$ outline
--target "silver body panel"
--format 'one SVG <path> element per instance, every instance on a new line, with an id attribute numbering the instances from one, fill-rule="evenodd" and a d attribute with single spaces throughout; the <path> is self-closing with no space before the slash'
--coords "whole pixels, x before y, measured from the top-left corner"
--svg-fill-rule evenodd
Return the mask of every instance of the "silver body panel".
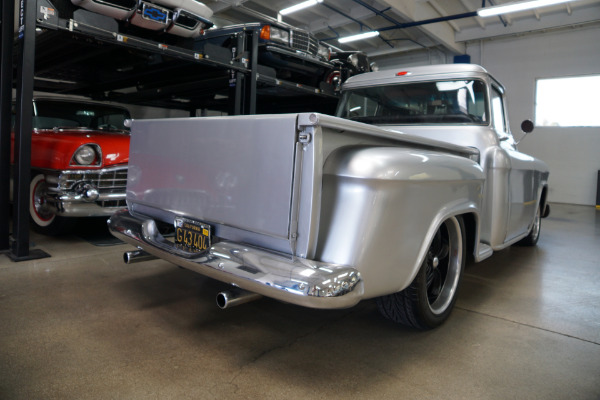
<path id="1" fill-rule="evenodd" d="M 255 240 L 250 242 L 257 245 L 268 246 L 278 251 L 289 252 L 290 220 L 296 139 L 295 119 L 276 116 L 250 118 L 202 118 L 202 129 L 198 125 L 199 119 L 188 118 L 184 119 L 133 121 L 133 128 L 137 134 L 132 135 L 129 165 L 130 170 L 127 188 L 127 202 L 131 211 L 152 215 L 158 212 L 166 222 L 170 222 L 174 215 L 188 216 L 217 226 L 216 236 L 239 240 L 248 232 L 252 232 Z M 164 144 L 166 131 L 169 140 Z"/>
<path id="2" fill-rule="evenodd" d="M 304 306 L 324 308 L 347 307 L 362 299 L 398 292 L 409 286 L 423 262 L 436 230 L 448 218 L 461 214 L 469 224 L 469 247 L 478 261 L 526 236 L 533 222 L 536 209 L 542 205 L 548 174 L 545 163 L 518 152 L 514 140 L 500 140 L 491 125 L 375 126 L 318 114 L 299 114 L 133 121 L 127 194 L 128 212 L 115 215 L 110 222 L 111 232 L 142 250 L 182 266 L 257 293 Z M 155 220 L 172 224 L 176 217 L 189 218 L 212 225 L 215 241 L 208 253 L 195 257 L 184 254 L 152 228 Z M 490 83 L 492 79 L 482 68 L 444 68 L 443 76 L 475 76 Z M 390 76 L 373 73 L 360 75 L 348 81 L 349 87 L 389 82 Z M 315 290 L 297 290 L 296 284 L 308 276 L 315 276 L 312 287 L 334 285 L 327 297 L 315 295 Z M 344 279 L 346 272 L 360 281 L 349 286 Z M 245 252 L 232 263 L 231 249 Z M 298 269 L 298 264 L 320 266 L 315 270 Z M 327 271 L 343 271 L 333 280 Z M 427 79 L 435 79 L 435 75 L 424 69 Z M 277 278 L 263 280 L 265 274 Z M 366 75 L 374 75 L 371 84 Z M 272 254 L 276 261 L 264 254 Z"/>
<path id="3" fill-rule="evenodd" d="M 527 235 L 533 223 L 535 213 L 545 199 L 541 192 L 547 187 L 549 173 L 548 166 L 542 161 L 518 151 L 516 144 L 508 127 L 508 118 L 505 114 L 506 132 L 496 132 L 494 128 L 496 115 L 490 111 L 490 124 L 486 126 L 464 124 L 436 125 L 413 124 L 409 125 L 381 125 L 386 129 L 402 131 L 416 136 L 438 140 L 462 146 L 469 146 L 477 148 L 480 154 L 480 164 L 486 176 L 486 182 L 480 218 L 478 246 L 483 247 L 475 252 L 475 259 L 479 261 L 493 254 L 486 250 L 488 246 L 495 250 L 500 250 L 513 244 Z M 344 91 L 365 87 L 405 83 L 457 79 L 479 79 L 485 82 L 488 88 L 495 86 L 503 93 L 505 88 L 480 66 L 467 64 L 454 65 L 439 65 L 405 69 L 407 74 L 398 77 L 395 71 L 384 71 L 358 75 L 348 80 L 344 85 Z M 504 110 L 507 108 L 503 97 Z"/>
<path id="4" fill-rule="evenodd" d="M 370 278 L 361 280 L 361 299 L 397 291 L 411 281 L 425 255 L 427 243 L 443 220 L 450 216 L 479 210 L 484 178 L 480 165 L 470 159 L 479 157 L 476 150 L 319 114 L 291 114 L 271 116 L 251 116 L 133 121 L 127 193 L 129 216 L 141 226 L 151 219 L 171 223 L 179 215 L 211 224 L 218 240 L 247 245 L 250 252 L 262 248 L 315 263 L 324 263 L 329 266 L 344 266 Z M 155 241 L 141 241 L 132 229 L 122 229 L 123 218 L 113 219 L 110 230 L 124 240 L 150 253 L 195 270 L 184 258 L 179 258 L 176 247 L 158 249 Z M 231 282 L 245 289 L 271 296 L 270 288 L 260 291 L 246 280 Z M 297 293 L 285 301 L 312 306 L 304 294 Z M 427 221 L 416 231 L 404 221 L 415 218 Z M 216 265 L 227 260 L 212 249 L 211 253 Z M 365 170 L 367 160 L 378 160 Z M 217 274 L 216 278 L 227 281 L 227 275 Z M 348 306 L 348 300 L 338 300 L 341 306 Z M 351 198 L 344 197 L 348 191 L 352 192 Z M 382 213 L 372 212 L 381 206 Z M 337 296 L 348 296 L 350 291 Z"/>

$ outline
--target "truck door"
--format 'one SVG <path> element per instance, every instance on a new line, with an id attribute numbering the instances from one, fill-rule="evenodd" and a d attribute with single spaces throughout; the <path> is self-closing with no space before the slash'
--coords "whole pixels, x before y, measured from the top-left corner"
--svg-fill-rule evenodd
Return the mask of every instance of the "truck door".
<path id="1" fill-rule="evenodd" d="M 503 221 L 506 225 L 506 236 L 504 242 L 507 242 L 527 231 L 536 211 L 536 194 L 534 190 L 533 158 L 518 151 L 513 137 L 508 127 L 505 109 L 505 104 L 502 91 L 499 87 L 492 85 L 491 103 L 495 131 L 498 137 L 500 146 L 507 156 L 510 162 L 509 173 L 504 174 L 508 187 L 506 203 L 507 210 L 507 220 Z"/>

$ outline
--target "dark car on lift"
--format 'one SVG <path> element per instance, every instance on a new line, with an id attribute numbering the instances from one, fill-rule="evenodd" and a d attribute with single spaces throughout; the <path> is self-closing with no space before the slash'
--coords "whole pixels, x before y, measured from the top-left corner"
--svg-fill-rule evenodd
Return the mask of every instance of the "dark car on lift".
<path id="1" fill-rule="evenodd" d="M 340 77 L 343 79 L 357 73 L 370 71 L 368 60 L 363 52 L 358 56 L 350 57 L 352 52 L 340 52 L 340 57 L 336 57 L 338 49 L 318 40 L 315 36 L 306 31 L 282 22 L 271 21 L 267 23 L 259 22 L 233 25 L 210 29 L 205 32 L 204 36 L 196 40 L 196 49 L 201 51 L 207 43 L 230 49 L 232 53 L 232 58 L 243 57 L 238 48 L 237 37 L 240 32 L 251 31 L 258 35 L 258 63 L 265 73 L 264 67 L 271 68 L 265 72 L 280 79 L 315 87 L 319 87 L 321 82 L 327 82 L 335 86 Z M 251 44 L 245 44 L 248 48 Z"/>

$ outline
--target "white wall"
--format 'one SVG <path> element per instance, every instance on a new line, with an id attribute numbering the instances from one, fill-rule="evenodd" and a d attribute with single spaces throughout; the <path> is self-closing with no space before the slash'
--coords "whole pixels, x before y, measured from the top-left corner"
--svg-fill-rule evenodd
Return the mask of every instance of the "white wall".
<path id="1" fill-rule="evenodd" d="M 536 78 L 544 78 L 594 74 L 600 74 L 600 25 L 572 28 L 556 31 L 501 38 L 467 44 L 467 52 L 471 57 L 471 62 L 482 65 L 493 75 L 506 86 L 508 94 L 508 110 L 511 123 L 511 130 L 516 138 L 520 137 L 520 123 L 525 119 L 534 119 L 535 89 Z M 600 127 L 588 128 L 537 127 L 532 134 L 526 137 L 520 144 L 518 149 L 545 161 L 550 167 L 550 183 L 549 200 L 553 202 L 594 205 L 596 201 L 597 174 L 600 169 Z M 419 57 L 411 53 L 405 59 L 401 57 L 383 62 L 386 67 L 393 65 L 412 65 Z M 598 98 L 598 112 L 600 112 L 600 92 Z M 427 56 L 421 56 L 421 60 L 427 60 Z"/>
<path id="2" fill-rule="evenodd" d="M 515 137 L 519 137 L 521 120 L 534 117 L 536 79 L 577 75 L 600 74 L 600 26 L 595 26 L 507 38 L 468 45 L 467 50 L 472 62 L 481 64 L 506 86 L 508 94 L 508 110 L 511 121 L 511 129 Z M 549 200 L 555 202 L 591 205 L 595 204 L 596 198 L 597 173 L 600 168 L 600 127 L 587 128 L 537 127 L 532 134 L 524 139 L 519 146 L 520 150 L 546 161 L 551 168 Z M 598 112 L 600 112 L 600 92 L 598 98 Z"/>
<path id="3" fill-rule="evenodd" d="M 412 51 L 404 54 L 400 57 L 396 57 L 376 58 L 375 61 L 381 70 L 388 69 L 393 69 L 397 67 L 402 67 L 402 68 L 432 64 L 444 64 L 453 62 L 453 56 L 438 49 L 427 49 L 429 50 L 417 51 Z"/>

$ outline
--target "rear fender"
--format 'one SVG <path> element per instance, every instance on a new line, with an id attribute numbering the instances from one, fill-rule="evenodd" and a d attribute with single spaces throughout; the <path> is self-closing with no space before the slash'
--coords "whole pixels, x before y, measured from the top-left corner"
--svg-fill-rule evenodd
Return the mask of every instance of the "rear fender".
<path id="1" fill-rule="evenodd" d="M 481 167 L 470 159 L 438 151 L 401 147 L 349 146 L 337 149 L 327 159 L 324 166 L 323 191 L 316 259 L 353 266 L 361 272 L 365 283 L 365 297 L 374 297 L 399 291 L 408 286 L 416 274 L 425 256 L 430 243 L 438 227 L 449 217 L 466 213 L 479 215 L 484 177 Z"/>

